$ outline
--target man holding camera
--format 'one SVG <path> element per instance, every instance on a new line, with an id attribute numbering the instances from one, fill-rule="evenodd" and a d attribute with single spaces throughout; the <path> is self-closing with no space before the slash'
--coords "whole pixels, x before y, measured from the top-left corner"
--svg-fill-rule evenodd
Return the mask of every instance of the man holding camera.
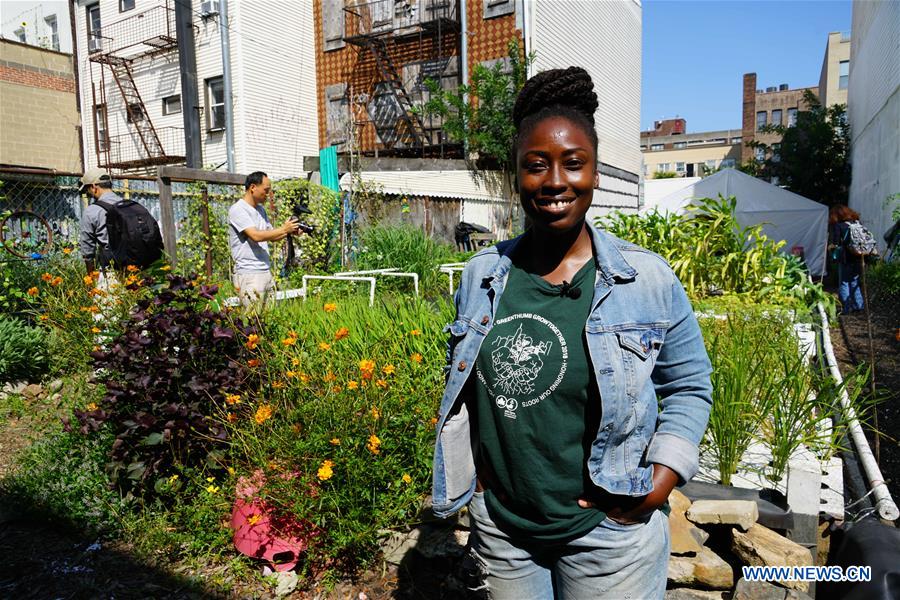
<path id="1" fill-rule="evenodd" d="M 271 182 L 265 173 L 258 171 L 248 175 L 245 181 L 245 196 L 229 208 L 229 240 L 232 257 L 234 261 L 234 276 L 233 281 L 244 307 L 262 306 L 274 287 L 274 281 L 271 271 L 271 259 L 268 247 L 268 241 L 277 241 L 298 232 L 299 224 L 296 218 L 290 218 L 280 227 L 274 228 L 269 221 L 263 204 L 272 194 Z"/>

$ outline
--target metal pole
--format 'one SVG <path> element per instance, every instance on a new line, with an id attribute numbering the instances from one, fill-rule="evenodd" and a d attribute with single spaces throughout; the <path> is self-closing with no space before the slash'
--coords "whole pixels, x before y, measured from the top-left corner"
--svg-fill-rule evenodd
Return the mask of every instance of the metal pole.
<path id="1" fill-rule="evenodd" d="M 199 118 L 200 105 L 198 96 L 194 34 L 190 1 L 175 1 L 176 34 L 178 49 L 182 107 L 184 129 L 186 166 L 190 168 L 202 168 L 201 133 Z"/>
<path id="2" fill-rule="evenodd" d="M 225 132 L 226 144 L 227 170 L 232 173 L 236 171 L 235 160 L 234 135 L 234 120 L 232 98 L 232 82 L 230 60 L 230 38 L 228 21 L 227 0 L 220 0 L 220 19 L 219 23 L 224 91 L 226 128 Z"/>

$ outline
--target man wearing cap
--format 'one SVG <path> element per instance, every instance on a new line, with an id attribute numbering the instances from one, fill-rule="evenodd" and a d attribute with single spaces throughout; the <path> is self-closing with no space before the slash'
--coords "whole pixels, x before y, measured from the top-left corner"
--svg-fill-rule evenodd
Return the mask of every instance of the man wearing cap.
<path id="1" fill-rule="evenodd" d="M 280 227 L 274 228 L 269 220 L 263 204 L 273 193 L 269 177 L 259 170 L 248 175 L 245 181 L 245 195 L 229 208 L 229 242 L 234 265 L 234 275 L 233 282 L 238 291 L 242 304 L 247 307 L 263 303 L 274 288 L 274 281 L 271 271 L 271 261 L 268 245 L 268 241 L 277 241 L 298 232 L 299 226 L 295 219 L 289 219 Z"/>
<path id="2" fill-rule="evenodd" d="M 106 227 L 107 212 L 95 202 L 91 202 L 82 214 L 79 247 L 88 272 L 93 272 L 97 264 L 103 265 L 108 262 L 108 235 Z M 112 180 L 108 173 L 99 168 L 93 168 L 86 171 L 81 179 L 81 193 L 89 195 L 91 199 L 105 202 L 111 205 L 116 205 L 124 200 L 112 191 Z"/>

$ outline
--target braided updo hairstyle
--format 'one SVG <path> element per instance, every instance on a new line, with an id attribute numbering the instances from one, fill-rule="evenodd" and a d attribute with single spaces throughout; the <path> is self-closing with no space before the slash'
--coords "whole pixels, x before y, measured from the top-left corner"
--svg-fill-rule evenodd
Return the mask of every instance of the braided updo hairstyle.
<path id="1" fill-rule="evenodd" d="M 572 66 L 565 69 L 554 69 L 541 72 L 526 81 L 517 98 L 513 111 L 513 122 L 517 131 L 513 150 L 514 156 L 520 141 L 529 134 L 537 123 L 548 117 L 560 116 L 566 118 L 583 129 L 589 137 L 596 155 L 598 147 L 598 139 L 594 124 L 594 114 L 598 106 L 598 101 L 590 75 L 583 68 Z"/>

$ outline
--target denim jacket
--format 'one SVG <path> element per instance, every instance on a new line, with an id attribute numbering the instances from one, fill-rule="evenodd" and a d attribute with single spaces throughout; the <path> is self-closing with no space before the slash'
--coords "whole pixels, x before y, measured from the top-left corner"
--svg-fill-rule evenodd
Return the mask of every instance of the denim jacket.
<path id="1" fill-rule="evenodd" d="M 589 356 L 599 389 L 602 408 L 601 421 L 586 465 L 593 484 L 614 495 L 646 496 L 653 488 L 651 462 L 669 466 L 685 483 L 698 471 L 698 445 L 706 427 L 711 406 L 711 367 L 694 313 L 681 283 L 662 257 L 587 225 L 592 239 L 597 269 L 591 309 L 585 327 Z M 464 387 L 473 370 L 482 343 L 493 324 L 519 237 L 479 252 L 466 264 L 456 296 L 456 319 L 444 329 L 450 334 L 447 350 L 447 382 L 440 409 L 433 466 L 433 510 L 442 518 L 456 512 L 470 500 L 475 489 L 476 473 Z"/>

